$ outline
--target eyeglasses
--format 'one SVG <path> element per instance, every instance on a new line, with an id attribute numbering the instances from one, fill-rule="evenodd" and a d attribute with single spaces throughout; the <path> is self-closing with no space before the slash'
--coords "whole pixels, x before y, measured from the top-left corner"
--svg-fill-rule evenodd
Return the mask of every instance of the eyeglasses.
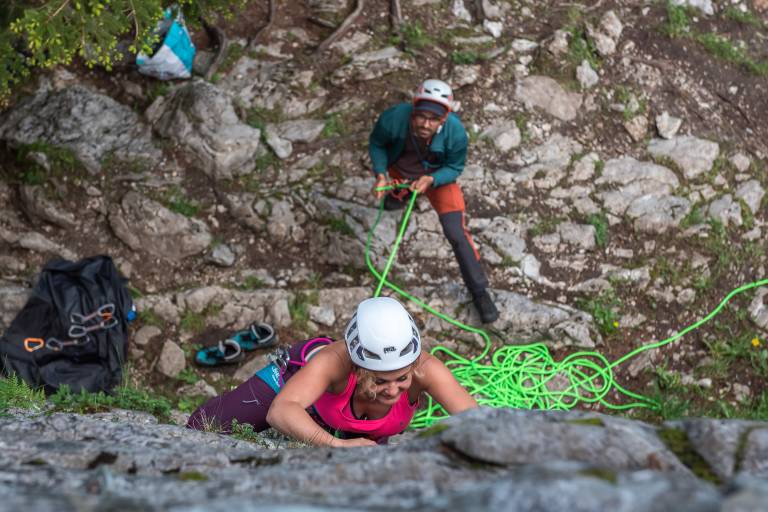
<path id="1" fill-rule="evenodd" d="M 441 118 L 425 114 L 421 112 L 414 113 L 414 118 L 418 119 L 422 122 L 426 124 L 436 124 L 441 122 Z"/>

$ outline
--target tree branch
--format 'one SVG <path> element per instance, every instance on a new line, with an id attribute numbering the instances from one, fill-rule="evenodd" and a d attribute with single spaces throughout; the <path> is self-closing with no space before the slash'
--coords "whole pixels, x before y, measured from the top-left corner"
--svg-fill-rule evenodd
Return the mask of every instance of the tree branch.
<path id="1" fill-rule="evenodd" d="M 256 32 L 253 37 L 250 38 L 248 45 L 249 50 L 253 50 L 256 44 L 257 38 L 270 29 L 274 22 L 276 17 L 277 4 L 277 0 L 268 0 L 268 16 L 267 23 Z"/>
<path id="2" fill-rule="evenodd" d="M 319 45 L 315 51 L 315 55 L 321 53 L 328 49 L 328 47 L 341 37 L 354 22 L 355 18 L 359 16 L 363 9 L 364 5 L 364 0 L 357 0 L 357 4 L 355 9 L 342 23 L 338 28 Z"/>
<path id="3" fill-rule="evenodd" d="M 402 23 L 402 13 L 399 0 L 390 0 L 390 22 L 392 27 L 395 31 L 399 31 L 400 27 Z"/>
<path id="4" fill-rule="evenodd" d="M 207 23 L 205 19 L 201 18 L 203 26 L 209 36 L 217 45 L 217 52 L 212 62 L 206 71 L 204 77 L 205 79 L 210 81 L 222 63 L 226 55 L 226 50 L 228 46 L 228 41 L 223 31 L 217 27 Z"/>

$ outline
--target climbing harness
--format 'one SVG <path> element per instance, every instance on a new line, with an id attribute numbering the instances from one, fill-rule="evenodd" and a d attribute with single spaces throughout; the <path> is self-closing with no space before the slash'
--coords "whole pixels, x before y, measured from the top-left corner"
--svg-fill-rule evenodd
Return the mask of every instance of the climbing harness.
<path id="1" fill-rule="evenodd" d="M 652 399 L 626 389 L 614 380 L 613 370 L 636 355 L 671 343 L 712 319 L 735 296 L 753 288 L 768 285 L 768 279 L 748 283 L 733 290 L 706 316 L 664 340 L 639 346 L 611 363 L 600 353 L 592 351 L 578 351 L 567 356 L 561 361 L 555 361 L 546 345 L 542 343 L 502 346 L 489 355 L 492 341 L 485 331 L 462 323 L 436 310 L 386 279 L 406 229 L 418 192 L 413 191 L 399 228 L 397 236 L 383 270 L 379 272 L 374 266 L 370 255 L 373 235 L 382 217 L 384 204 L 381 200 L 377 217 L 368 233 L 365 251 L 366 264 L 378 283 L 373 297 L 379 296 L 384 286 L 448 323 L 484 339 L 484 348 L 478 356 L 469 359 L 439 345 L 430 350 L 432 354 L 442 353 L 447 358 L 445 363 L 462 386 L 472 394 L 480 405 L 529 409 L 569 410 L 581 403 L 598 403 L 608 409 L 621 410 L 636 408 L 658 409 L 659 404 Z M 411 423 L 412 428 L 426 427 L 448 416 L 447 412 L 428 395 L 426 406 L 415 415 Z M 629 399 L 628 403 L 616 403 L 608 400 L 611 392 Z M 397 183 L 377 188 L 382 191 L 408 187 L 408 184 Z"/>

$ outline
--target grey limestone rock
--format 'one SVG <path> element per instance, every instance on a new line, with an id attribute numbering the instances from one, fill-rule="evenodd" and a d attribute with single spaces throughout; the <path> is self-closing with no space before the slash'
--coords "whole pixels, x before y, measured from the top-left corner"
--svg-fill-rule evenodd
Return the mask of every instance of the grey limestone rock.
<path id="1" fill-rule="evenodd" d="M 678 136 L 668 140 L 660 139 L 653 139 L 647 148 L 652 155 L 669 157 L 682 168 L 686 179 L 692 179 L 710 170 L 719 153 L 719 145 L 715 142 L 710 141 L 691 136 Z"/>
<path id="2" fill-rule="evenodd" d="M 228 178 L 249 173 L 254 167 L 256 153 L 259 147 L 260 131 L 240 121 L 235 111 L 232 97 L 223 90 L 208 82 L 201 80 L 193 80 L 192 82 L 176 89 L 169 97 L 153 105 L 147 115 L 151 118 L 156 131 L 161 135 L 174 140 L 196 157 L 194 161 L 204 172 L 217 179 Z"/>
<path id="3" fill-rule="evenodd" d="M 758 180 L 752 179 L 741 184 L 735 192 L 735 198 L 743 200 L 752 213 L 754 214 L 758 213 L 762 200 L 765 194 L 765 191 Z"/>
<path id="4" fill-rule="evenodd" d="M 386 47 L 382 49 L 353 56 L 352 61 L 342 66 L 332 73 L 330 80 L 333 85 L 339 86 L 352 80 L 366 81 L 375 79 L 397 71 L 414 70 L 414 63 L 406 54 L 394 47 Z"/>
<path id="5" fill-rule="evenodd" d="M 15 316 L 22 308 L 30 296 L 32 289 L 9 283 L 0 280 L 0 331 L 4 331 L 8 327 Z"/>
<path id="6" fill-rule="evenodd" d="M 19 190 L 23 209 L 29 216 L 55 225 L 67 229 L 72 229 L 77 227 L 78 223 L 75 216 L 72 212 L 66 210 L 63 204 L 55 204 L 46 194 L 42 186 L 22 185 Z"/>
<path id="7" fill-rule="evenodd" d="M 521 141 L 521 134 L 519 129 L 513 120 L 506 120 L 497 122 L 488 127 L 481 133 L 481 137 L 486 137 L 493 141 L 494 146 L 500 151 L 505 153 L 520 145 Z"/>
<path id="8" fill-rule="evenodd" d="M 582 96 L 577 93 L 567 92 L 552 78 L 544 76 L 528 76 L 519 81 L 516 86 L 516 98 L 527 106 L 539 108 L 556 118 L 565 121 L 571 121 L 575 119 L 582 103 Z"/>
<path id="9" fill-rule="evenodd" d="M 741 207 L 740 203 L 733 200 L 732 194 L 726 194 L 721 197 L 711 202 L 707 210 L 708 216 L 720 222 L 725 226 L 732 225 L 741 226 L 743 222 Z"/>
<path id="10" fill-rule="evenodd" d="M 91 174 L 101 172 L 103 160 L 108 157 L 129 161 L 141 161 L 152 167 L 162 160 L 162 152 L 152 144 L 150 128 L 141 121 L 134 111 L 103 94 L 95 92 L 81 85 L 73 85 L 60 90 L 51 90 L 41 87 L 35 95 L 21 103 L 3 116 L 0 126 L 0 139 L 8 142 L 12 145 L 30 144 L 38 142 L 70 149 Z"/>
<path id="11" fill-rule="evenodd" d="M 644 195 L 634 200 L 626 210 L 626 214 L 634 220 L 634 227 L 639 232 L 663 234 L 673 227 L 677 227 L 680 223 L 691 210 L 691 204 L 687 199 L 675 196 Z"/>
<path id="12" fill-rule="evenodd" d="M 186 366 L 185 354 L 178 344 L 168 339 L 163 345 L 157 365 L 157 370 L 164 375 L 168 377 L 176 377 Z"/>
<path id="13" fill-rule="evenodd" d="M 222 267 L 230 267 L 234 265 L 236 260 L 236 255 L 227 244 L 218 244 L 213 249 L 208 256 L 207 260 L 216 265 Z"/>
<path id="14" fill-rule="evenodd" d="M 128 192 L 119 203 L 112 206 L 109 215 L 109 221 L 117 237 L 134 250 L 148 253 L 168 260 L 178 260 L 203 252 L 210 244 L 212 237 L 205 223 L 197 219 L 189 218 L 169 210 L 159 203 L 136 192 Z"/>

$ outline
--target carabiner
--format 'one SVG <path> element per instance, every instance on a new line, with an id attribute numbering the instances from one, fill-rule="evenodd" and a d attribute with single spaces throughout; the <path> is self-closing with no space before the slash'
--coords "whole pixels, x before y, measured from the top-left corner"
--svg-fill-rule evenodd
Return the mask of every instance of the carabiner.
<path id="1" fill-rule="evenodd" d="M 71 313 L 70 318 L 70 322 L 73 324 L 85 324 L 94 319 L 99 318 L 101 323 L 102 322 L 108 321 L 113 318 L 115 311 L 115 305 L 112 303 L 108 303 L 101 306 L 95 311 L 87 315 L 83 315 L 78 313 Z"/>
<path id="2" fill-rule="evenodd" d="M 42 339 L 38 338 L 25 338 L 23 344 L 24 342 L 24 347 L 26 351 L 30 352 L 30 353 L 40 349 L 46 346 L 46 342 Z M 36 344 L 35 347 L 31 345 Z"/>
<path id="3" fill-rule="evenodd" d="M 114 327 L 118 324 L 118 319 L 115 317 L 111 317 L 96 324 L 88 326 L 77 324 L 71 325 L 68 331 L 68 335 L 72 338 L 80 338 L 86 336 L 90 332 L 103 329 L 108 329 Z"/>

